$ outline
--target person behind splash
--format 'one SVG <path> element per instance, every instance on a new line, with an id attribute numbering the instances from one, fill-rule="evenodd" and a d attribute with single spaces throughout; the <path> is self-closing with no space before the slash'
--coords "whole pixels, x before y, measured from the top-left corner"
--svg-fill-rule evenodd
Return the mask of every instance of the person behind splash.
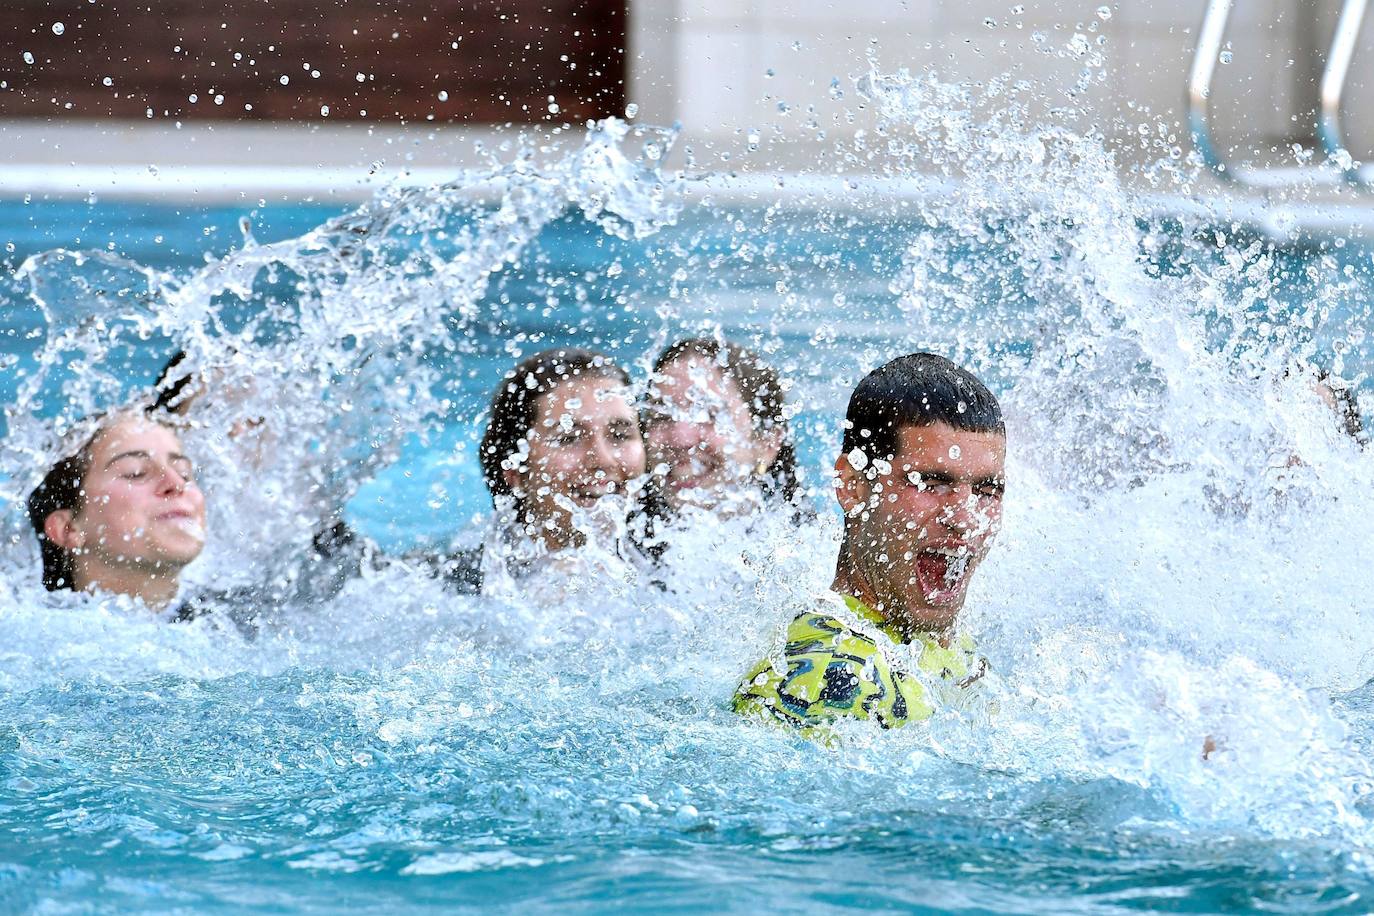
<path id="1" fill-rule="evenodd" d="M 41 549 L 43 585 L 50 591 L 77 591 L 127 596 L 172 619 L 187 619 L 195 614 L 194 605 L 179 598 L 181 571 L 201 554 L 206 534 L 204 497 L 195 479 L 193 467 L 173 429 L 138 412 L 111 414 L 77 451 L 55 464 L 27 499 L 27 511 Z"/>
<path id="2" fill-rule="evenodd" d="M 645 472 L 645 453 L 626 371 L 603 353 L 569 346 L 533 354 L 509 370 L 493 394 L 488 425 L 478 449 L 483 477 L 497 510 L 496 531 L 481 548 L 458 552 L 440 561 L 443 576 L 453 590 L 470 595 L 485 592 L 496 563 L 515 581 L 576 564 L 580 550 L 587 546 L 590 527 L 623 527 Z M 623 556 L 634 549 L 613 530 L 614 550 L 633 565 L 637 558 Z"/>
<path id="3" fill-rule="evenodd" d="M 648 394 L 641 407 L 641 422 L 651 474 L 645 496 L 646 540 L 657 557 L 665 550 L 664 528 L 692 509 L 706 510 L 713 519 L 750 514 L 766 507 L 792 506 L 800 490 L 796 451 L 788 427 L 784 388 L 780 375 L 755 352 L 731 342 L 703 337 L 682 340 L 664 349 L 653 364 Z"/>
<path id="4" fill-rule="evenodd" d="M 836 719 L 870 720 L 891 729 L 930 717 L 936 705 L 921 680 L 954 699 L 983 676 L 987 667 L 956 627 L 969 584 L 998 532 L 1002 510 L 1006 433 L 1000 406 L 992 393 L 970 372 L 935 354 L 917 353 L 892 360 L 863 378 L 849 400 L 841 453 L 835 464 L 835 495 L 844 514 L 843 536 L 831 590 L 818 607 L 797 615 L 788 626 L 781 652 L 758 663 L 743 680 L 732 699 L 736 712 L 797 729 L 807 737 L 831 740 Z"/>
<path id="5" fill-rule="evenodd" d="M 234 590 L 261 605 L 281 605 L 289 599 L 303 603 L 314 603 L 333 597 L 373 559 L 377 548 L 344 521 L 342 505 L 319 498 L 331 492 L 315 480 L 294 477 L 290 486 L 256 487 L 250 492 L 238 492 L 239 501 L 250 498 L 248 517 L 256 521 L 265 521 L 270 510 L 276 510 L 277 522 L 287 508 L 293 513 L 292 520 L 312 520 L 308 543 L 282 539 L 283 531 L 273 531 L 274 537 L 264 536 L 264 532 L 246 532 L 250 554 L 267 568 L 256 570 L 256 584 Z M 190 418 L 194 409 L 215 402 L 237 411 L 251 389 L 242 384 L 226 384 L 223 372 L 195 370 L 188 365 L 185 351 L 178 350 L 167 360 L 154 384 L 150 414 L 161 414 L 181 422 Z M 292 469 L 273 466 L 280 462 L 276 441 L 267 431 L 265 418 L 248 414 L 231 421 L 225 433 L 233 448 L 234 461 L 241 471 L 252 472 L 256 483 L 265 477 L 289 476 Z"/>

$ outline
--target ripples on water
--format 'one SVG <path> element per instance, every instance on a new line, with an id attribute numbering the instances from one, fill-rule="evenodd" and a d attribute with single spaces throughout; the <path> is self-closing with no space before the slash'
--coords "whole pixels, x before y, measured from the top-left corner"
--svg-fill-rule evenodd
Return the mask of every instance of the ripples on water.
<path id="1" fill-rule="evenodd" d="M 932 163 L 953 162 L 984 180 L 905 198 L 859 184 L 843 207 L 820 198 L 744 208 L 707 203 L 722 179 L 692 179 L 658 168 L 671 137 L 604 124 L 565 157 L 388 196 L 284 242 L 253 241 L 195 271 L 107 253 L 47 252 L 27 260 L 11 286 L 1 493 L 14 507 L 56 448 L 51 429 L 145 386 L 174 345 L 230 383 L 251 377 L 239 404 L 203 405 L 189 443 L 201 461 L 217 539 L 192 578 L 289 576 L 311 533 L 296 518 L 348 500 L 352 518 L 391 551 L 480 533 L 465 521 L 483 509 L 470 424 L 498 373 L 518 356 L 566 340 L 590 341 L 640 363 L 668 338 L 712 324 L 761 347 L 795 384 L 791 397 L 818 506 L 845 396 L 860 373 L 897 352 L 934 347 L 977 368 L 1003 393 L 1012 430 L 1010 484 L 1003 538 L 973 586 L 965 619 L 997 673 L 987 702 L 893 734 L 853 728 L 841 750 L 824 750 L 735 718 L 725 704 L 737 680 L 797 605 L 828 583 L 839 524 L 762 516 L 677 531 L 663 592 L 611 562 L 545 607 L 522 597 L 456 598 L 404 561 L 376 562 L 335 597 L 271 610 L 253 641 L 211 619 L 171 627 L 111 602 L 41 594 L 29 537 L 11 507 L 0 625 L 0 899 L 8 908 L 359 909 L 477 905 L 603 908 L 852 906 L 1054 911 L 1149 907 L 1369 909 L 1370 655 L 1370 464 L 1286 365 L 1315 356 L 1359 381 L 1367 370 L 1369 254 L 1311 242 L 1279 247 L 1231 229 L 1156 220 L 1118 184 L 1099 144 L 1058 127 L 1031 128 L 1012 91 L 989 107 L 955 88 L 899 75 L 867 80 L 864 93 L 883 121 L 871 144 L 877 173 L 913 177 Z M 243 414 L 266 417 L 261 466 L 241 472 L 242 451 L 218 433 Z M 498 203 L 473 202 L 480 183 Z"/>

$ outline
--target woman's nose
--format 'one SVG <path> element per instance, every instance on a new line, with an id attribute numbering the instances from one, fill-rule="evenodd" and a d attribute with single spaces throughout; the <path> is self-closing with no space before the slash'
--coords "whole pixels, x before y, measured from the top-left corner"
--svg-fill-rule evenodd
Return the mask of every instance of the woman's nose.
<path id="1" fill-rule="evenodd" d="M 185 489 L 188 483 L 188 479 L 171 466 L 162 466 L 159 471 L 159 492 L 172 494 L 180 492 Z"/>
<path id="2" fill-rule="evenodd" d="M 703 441 L 704 423 L 683 419 L 670 421 L 666 426 L 664 433 L 665 439 L 671 446 L 684 449 L 695 447 Z"/>
<path id="3" fill-rule="evenodd" d="M 593 467 L 604 470 L 617 463 L 619 447 L 605 437 L 598 436 L 594 440 L 589 455 Z"/>

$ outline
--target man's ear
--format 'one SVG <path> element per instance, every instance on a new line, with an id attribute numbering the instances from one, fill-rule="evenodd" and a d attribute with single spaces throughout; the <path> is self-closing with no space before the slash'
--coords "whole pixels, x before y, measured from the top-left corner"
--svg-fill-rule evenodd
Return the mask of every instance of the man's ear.
<path id="1" fill-rule="evenodd" d="M 837 500 L 845 515 L 849 516 L 866 506 L 869 496 L 870 484 L 861 471 L 856 469 L 847 455 L 842 454 L 836 461 L 834 467 L 834 486 Z"/>
<path id="2" fill-rule="evenodd" d="M 70 509 L 58 509 L 49 514 L 44 521 L 44 535 L 52 543 L 64 550 L 73 550 L 84 546 L 85 540 L 85 532 L 76 525 L 74 519 L 75 513 Z"/>

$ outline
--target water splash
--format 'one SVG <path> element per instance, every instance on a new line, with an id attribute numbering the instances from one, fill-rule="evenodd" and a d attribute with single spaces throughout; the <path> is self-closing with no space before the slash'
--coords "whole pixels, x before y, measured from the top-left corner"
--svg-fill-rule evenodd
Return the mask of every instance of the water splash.
<path id="1" fill-rule="evenodd" d="M 963 851 L 948 838 L 995 827 L 1012 847 L 1046 844 L 1087 868 L 1084 844 L 1136 843 L 1173 869 L 1204 855 L 1209 838 L 1228 837 L 1244 864 L 1277 839 L 1328 843 L 1364 882 L 1369 776 L 1361 747 L 1369 728 L 1337 693 L 1368 679 L 1369 466 L 1295 366 L 1332 355 L 1359 383 L 1369 364 L 1354 296 L 1370 284 L 1329 251 L 1311 259 L 1296 283 L 1274 244 L 1193 218 L 1165 223 L 1125 188 L 1100 136 L 1035 112 L 1033 86 L 995 80 L 983 90 L 875 70 L 858 86 L 877 123 L 842 155 L 907 184 L 940 189 L 895 200 L 878 180 L 796 208 L 685 210 L 682 193 L 698 183 L 663 170 L 671 135 L 647 132 L 639 156 L 625 153 L 632 129 L 612 120 L 549 162 L 524 149 L 505 165 L 437 188 L 395 191 L 296 240 L 244 246 L 185 277 L 154 271 L 107 253 L 47 252 L 20 270 L 44 316 L 46 340 L 13 405 L 0 458 L 8 500 L 22 496 L 55 447 L 51 433 L 141 387 L 119 355 L 159 341 L 187 351 L 187 365 L 240 395 L 194 406 L 192 436 L 217 507 L 212 530 L 259 534 L 207 559 L 248 579 L 280 574 L 273 557 L 302 555 L 312 519 L 341 504 L 413 437 L 445 434 L 444 382 L 471 362 L 488 368 L 577 330 L 613 338 L 626 312 L 644 352 L 684 327 L 720 325 L 755 337 L 795 382 L 796 424 L 824 455 L 837 447 L 835 412 L 858 374 L 897 352 L 934 347 L 976 368 L 1006 395 L 1013 463 L 1003 539 L 973 585 L 966 620 L 996 669 L 983 704 L 898 733 L 851 729 L 845 747 L 827 752 L 735 719 L 725 698 L 788 615 L 828 582 L 839 522 L 764 514 L 671 530 L 661 589 L 613 563 L 613 549 L 561 579 L 552 605 L 519 590 L 455 599 L 411 559 L 378 560 L 329 600 L 286 607 L 250 641 L 209 621 L 168 628 L 106 603 L 39 595 L 23 538 L 8 547 L 3 707 L 22 735 L 5 766 L 39 791 L 112 780 L 133 759 L 172 786 L 213 775 L 247 803 L 287 790 L 263 838 L 231 825 L 176 840 L 183 853 L 231 862 L 261 856 L 307 872 L 383 868 L 409 876 L 554 864 L 613 838 L 742 846 L 766 860 L 800 854 L 826 874 L 825 850 L 847 850 L 884 875 L 884 850 L 939 876 L 951 856 L 998 887 L 1016 885 L 990 845 Z M 595 243 L 553 265 L 539 241 L 572 208 L 595 229 Z M 93 828 L 101 841 L 126 830 L 150 848 L 162 835 L 150 824 Z M 129 710 L 160 726 L 100 743 Z M 253 441 L 225 435 L 243 417 L 264 420 Z M 848 248 L 880 244 L 890 245 L 859 270 Z M 166 741 L 193 747 L 195 760 L 174 767 Z M 414 806 L 387 787 L 396 776 L 417 786 Z M 233 765 L 209 753 L 211 735 L 234 746 Z M 21 807 L 37 818 L 56 814 L 32 799 Z M 800 254 L 785 242 L 810 229 Z M 642 268 L 654 281 L 624 286 Z"/>

